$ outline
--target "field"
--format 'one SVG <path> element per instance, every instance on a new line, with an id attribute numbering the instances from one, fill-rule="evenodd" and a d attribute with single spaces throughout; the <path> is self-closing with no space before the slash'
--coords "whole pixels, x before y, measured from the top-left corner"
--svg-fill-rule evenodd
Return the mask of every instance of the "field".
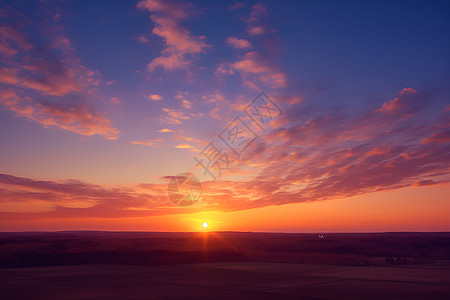
<path id="1" fill-rule="evenodd" d="M 1 276 L 0 287 L 3 299 L 109 299 L 113 297 L 120 299 L 242 299 L 448 299 L 450 295 L 450 233 L 415 233 L 325 234 L 323 239 L 313 234 L 246 233 L 222 232 L 185 233 L 93 232 L 56 232 L 52 233 L 0 233 Z"/>

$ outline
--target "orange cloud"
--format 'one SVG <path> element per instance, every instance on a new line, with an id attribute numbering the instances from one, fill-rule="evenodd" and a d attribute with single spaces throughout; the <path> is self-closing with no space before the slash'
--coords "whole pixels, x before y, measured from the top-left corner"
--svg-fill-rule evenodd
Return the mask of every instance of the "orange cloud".
<path id="1" fill-rule="evenodd" d="M 172 130 L 165 128 L 157 131 L 163 133 L 174 132 Z"/>
<path id="2" fill-rule="evenodd" d="M 161 96 L 157 94 L 151 94 L 147 97 L 151 100 L 157 101 L 162 100 L 162 96 Z"/>
<path id="3" fill-rule="evenodd" d="M 46 201 L 54 207 L 44 212 L 20 213 L 21 218 L 84 217 L 112 217 L 145 216 L 209 210 L 232 211 L 292 203 L 337 199 L 380 191 L 396 190 L 403 187 L 432 185 L 448 183 L 449 158 L 448 143 L 419 143 L 434 129 L 446 130 L 445 124 L 411 128 L 404 123 L 408 121 L 372 111 L 354 116 L 347 116 L 335 111 L 325 112 L 317 109 L 311 117 L 311 110 L 301 111 L 305 104 L 301 102 L 295 104 L 286 112 L 287 124 L 260 138 L 246 150 L 241 159 L 234 161 L 231 169 L 229 175 L 224 170 L 224 176 L 235 174 L 242 176 L 237 180 L 225 179 L 202 182 L 203 196 L 197 206 L 181 210 L 170 205 L 165 193 L 167 187 L 163 184 L 137 184 L 129 186 L 100 186 L 77 181 L 40 181 L 8 175 L 0 175 L 0 198 L 5 203 L 14 203 L 18 201 Z M 367 138 L 362 141 L 350 134 L 353 130 L 370 132 L 364 134 Z M 74 208 L 66 203 L 83 198 L 83 207 Z M 2 212 L 0 218 L 17 218 L 17 213 Z M 153 145 L 156 140 L 132 141 L 133 144 Z M 180 143 L 175 148 L 194 150 L 193 145 Z M 181 137 L 185 141 L 194 139 Z M 310 118 L 306 123 L 303 117 Z M 367 127 L 361 127 L 362 121 Z M 405 143 L 404 135 L 408 137 Z M 390 134 L 385 134 L 388 129 Z"/>
<path id="4" fill-rule="evenodd" d="M 129 142 L 132 144 L 147 146 L 153 146 L 157 143 L 159 143 L 163 141 L 164 140 L 158 139 L 154 139 L 152 140 L 133 141 Z"/>
<path id="5" fill-rule="evenodd" d="M 180 144 L 174 147 L 176 148 L 185 149 L 192 148 L 192 146 L 188 144 Z"/>
<path id="6" fill-rule="evenodd" d="M 161 109 L 168 114 L 167 115 L 160 118 L 160 121 L 170 124 L 174 124 L 177 125 L 182 124 L 182 120 L 187 120 L 191 119 L 191 117 L 185 113 L 174 109 L 165 108 Z"/>

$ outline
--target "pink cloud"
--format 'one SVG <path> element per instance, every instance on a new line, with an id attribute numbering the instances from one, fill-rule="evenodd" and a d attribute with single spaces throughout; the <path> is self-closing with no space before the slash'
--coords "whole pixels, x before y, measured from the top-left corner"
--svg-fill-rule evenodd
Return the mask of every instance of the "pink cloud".
<path id="1" fill-rule="evenodd" d="M 278 51 L 279 45 L 276 38 L 272 37 L 265 37 L 262 41 L 260 38 L 260 44 L 256 47 L 258 50 L 248 52 L 243 56 L 233 62 L 223 62 L 218 65 L 215 74 L 220 80 L 224 80 L 222 76 L 227 75 L 233 75 L 237 70 L 242 77 L 244 85 L 247 85 L 257 90 L 261 90 L 263 86 L 274 89 L 287 87 L 287 75 L 276 66 L 275 59 L 272 54 Z M 268 25 L 261 21 L 268 16 L 267 9 L 263 4 L 258 3 L 253 5 L 248 16 L 243 19 L 247 26 L 247 33 L 250 35 L 260 35 L 271 32 L 276 32 Z M 226 42 L 231 47 L 242 49 L 247 49 L 253 47 L 248 40 L 229 37 Z"/>
<path id="2" fill-rule="evenodd" d="M 248 27 L 248 31 L 249 35 L 261 35 L 267 32 L 267 30 L 264 25 L 256 25 L 254 26 L 250 26 Z"/>
<path id="3" fill-rule="evenodd" d="M 29 39 L 27 35 L 22 32 L 18 29 L 10 25 L 5 25 L 7 26 L 0 26 L 0 36 L 5 40 L 3 41 L 8 41 L 13 44 L 15 45 L 22 50 L 29 50 L 34 47 L 33 46 Z"/>
<path id="4" fill-rule="evenodd" d="M 146 215 L 156 214 L 154 208 L 164 202 L 168 205 L 171 205 L 166 196 L 166 186 L 162 184 L 157 185 L 151 184 L 144 184 L 132 186 L 104 186 L 91 184 L 75 180 L 45 181 L 41 181 L 25 178 L 17 177 L 10 175 L 0 174 L 0 195 L 3 203 L 24 202 L 30 202 L 38 200 L 47 202 L 51 204 L 51 208 L 45 212 L 25 213 L 20 213 L 20 217 L 32 219 L 54 217 L 112 217 Z M 1 212 L 2 218 L 18 218 L 18 213 L 14 213 Z M 78 203 L 76 202 L 90 203 L 82 207 L 71 207 L 71 203 Z M 161 208 L 157 214 L 166 213 L 170 210 L 176 211 L 176 207 L 169 209 Z"/>
<path id="5" fill-rule="evenodd" d="M 414 114 L 416 110 L 420 108 L 424 104 L 420 100 L 422 99 L 418 95 L 417 91 L 411 88 L 405 88 L 399 92 L 399 96 L 391 101 L 384 103 L 382 107 L 377 111 L 391 114 L 401 112 L 404 114 Z"/>
<path id="6" fill-rule="evenodd" d="M 440 124 L 415 124 L 408 118 L 394 118 L 390 115 L 373 110 L 350 115 L 334 109 L 328 113 L 318 106 L 310 110 L 304 100 L 299 102 L 287 99 L 284 103 L 291 103 L 284 116 L 289 122 L 266 135 L 262 136 L 246 150 L 241 159 L 234 161 L 230 174 L 239 174 L 243 178 L 237 181 L 226 179 L 202 182 L 203 196 L 197 206 L 186 209 L 171 207 L 166 195 L 167 185 L 145 183 L 126 186 L 104 186 L 75 181 L 40 181 L 8 175 L 0 175 L 0 200 L 7 203 L 11 202 L 40 200 L 52 203 L 53 209 L 45 212 L 27 213 L 0 213 L 3 218 L 82 217 L 111 217 L 142 216 L 211 210 L 232 211 L 275 205 L 332 199 L 337 199 L 380 191 L 393 190 L 404 187 L 449 183 L 450 155 L 448 146 L 450 142 L 446 137 L 448 129 L 445 121 Z M 193 144 L 201 141 L 179 135 L 176 139 L 182 141 L 175 147 L 195 151 Z M 71 208 L 66 203 L 81 199 L 90 204 L 83 208 Z M 154 140 L 132 142 L 138 144 L 156 143 Z M 420 142 L 429 137 L 429 142 Z M 365 126 L 360 125 L 363 118 Z"/>
<path id="7" fill-rule="evenodd" d="M 262 3 L 259 3 L 252 6 L 247 22 L 252 23 L 254 23 L 258 21 L 263 17 L 268 16 L 267 9 Z"/>
<path id="8" fill-rule="evenodd" d="M 257 35 L 261 35 L 267 33 L 274 32 L 274 31 L 269 25 L 261 23 L 264 17 L 268 16 L 267 9 L 263 4 L 259 3 L 252 6 L 249 16 L 246 19 L 247 26 L 247 30 L 248 34 L 253 36 Z"/>
<path id="9" fill-rule="evenodd" d="M 58 24 L 53 27 L 42 27 L 41 34 L 41 44 L 34 44 L 26 34 L 11 25 L 0 27 L 0 40 L 14 48 L 15 53 L 21 53 L 5 61 L 5 67 L 0 68 L 0 81 L 2 88 L 0 95 L 0 104 L 18 115 L 35 121 L 46 127 L 56 127 L 88 136 L 98 134 L 108 139 L 116 139 L 119 133 L 118 129 L 112 126 L 111 121 L 102 113 L 97 110 L 87 99 L 94 97 L 99 81 L 99 73 L 89 69 L 82 65 L 70 45 L 70 41 L 64 34 L 64 29 Z"/>
<path id="10" fill-rule="evenodd" d="M 71 102 L 65 103 L 53 102 L 35 101 L 31 98 L 24 96 L 19 96 L 10 91 L 0 91 L 0 103 L 19 116 L 26 117 L 39 123 L 46 127 L 50 127 L 54 126 L 77 133 L 88 136 L 98 134 L 113 140 L 117 138 L 119 131 L 111 126 L 111 121 L 101 114 L 94 110 L 85 103 L 79 102 L 80 103 Z"/>
<path id="11" fill-rule="evenodd" d="M 11 57 L 18 53 L 18 51 L 13 48 L 5 41 L 0 41 L 0 54 L 7 57 Z"/>
<path id="12" fill-rule="evenodd" d="M 248 41 L 244 39 L 240 39 L 233 37 L 229 37 L 228 39 L 227 37 L 226 43 L 228 46 L 240 49 L 247 49 L 252 47 L 252 46 L 249 41 Z"/>
<path id="13" fill-rule="evenodd" d="M 20 79 L 18 75 L 18 70 L 13 68 L 9 68 L 3 67 L 5 68 L 0 68 L 0 83 L 11 84 L 16 84 L 20 82 Z"/>
<path id="14" fill-rule="evenodd" d="M 448 129 L 434 133 L 422 140 L 422 143 L 426 144 L 428 143 L 445 144 L 450 143 L 450 129 Z"/>
<path id="15" fill-rule="evenodd" d="M 252 51 L 245 54 L 243 58 L 233 63 L 232 67 L 240 72 L 247 84 L 254 86 L 257 86 L 258 81 L 272 88 L 279 88 L 287 86 L 287 78 L 285 74 L 277 70 L 275 67 L 271 66 L 261 58 L 260 53 L 259 55 L 256 51 Z"/>
<path id="16" fill-rule="evenodd" d="M 111 100 L 112 103 L 116 104 L 120 104 L 121 102 L 119 98 L 117 97 L 112 97 Z"/>
<path id="17" fill-rule="evenodd" d="M 137 4 L 137 8 L 146 9 L 151 13 L 150 18 L 156 24 L 152 32 L 164 40 L 166 47 L 161 53 L 162 55 L 152 60 L 147 66 L 150 71 L 160 68 L 167 70 L 185 69 L 191 64 L 193 55 L 205 52 L 210 46 L 205 42 L 206 36 L 193 36 L 188 29 L 179 24 L 180 22 L 190 18 L 192 13 L 187 5 L 176 1 L 144 0 Z"/>
<path id="18" fill-rule="evenodd" d="M 216 69 L 215 74 L 217 76 L 229 75 L 233 75 L 234 73 L 234 71 L 231 65 L 232 64 L 222 63 L 218 65 Z"/>

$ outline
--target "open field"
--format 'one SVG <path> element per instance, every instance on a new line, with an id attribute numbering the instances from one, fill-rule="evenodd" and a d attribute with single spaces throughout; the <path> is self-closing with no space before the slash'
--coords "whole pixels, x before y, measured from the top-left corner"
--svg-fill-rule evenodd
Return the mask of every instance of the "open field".
<path id="1" fill-rule="evenodd" d="M 315 234 L 250 233 L 228 232 L 180 233 L 110 232 L 41 232 L 37 233 L 0 233 L 0 283 L 1 299 L 231 299 L 450 299 L 450 233 L 384 233 L 326 234 L 321 238 Z"/>
<path id="2" fill-rule="evenodd" d="M 0 287 L 3 299 L 178 299 L 396 299 L 450 299 L 450 264 L 435 264 L 410 266 L 380 267 L 343 266 L 267 263 L 215 263 L 160 266 L 89 265 L 2 269 L 0 273 Z"/>
<path id="3" fill-rule="evenodd" d="M 450 233 L 379 233 L 325 234 L 323 239 L 319 239 L 317 234 L 255 233 L 224 232 L 175 233 L 123 232 L 42 232 L 40 233 L 0 233 L 0 267 L 17 267 L 90 264 L 119 264 L 152 265 L 168 264 L 241 261 L 252 262 L 274 262 L 318 264 L 383 266 L 390 265 L 406 265 L 436 262 L 450 260 Z"/>

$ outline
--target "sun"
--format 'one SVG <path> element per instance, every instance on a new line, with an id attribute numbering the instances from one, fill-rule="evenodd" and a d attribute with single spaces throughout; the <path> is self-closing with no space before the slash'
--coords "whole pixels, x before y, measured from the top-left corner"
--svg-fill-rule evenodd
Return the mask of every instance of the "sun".
<path id="1" fill-rule="evenodd" d="M 208 227 L 208 223 L 207 222 L 203 222 L 202 225 L 203 229 L 207 229 Z"/>

